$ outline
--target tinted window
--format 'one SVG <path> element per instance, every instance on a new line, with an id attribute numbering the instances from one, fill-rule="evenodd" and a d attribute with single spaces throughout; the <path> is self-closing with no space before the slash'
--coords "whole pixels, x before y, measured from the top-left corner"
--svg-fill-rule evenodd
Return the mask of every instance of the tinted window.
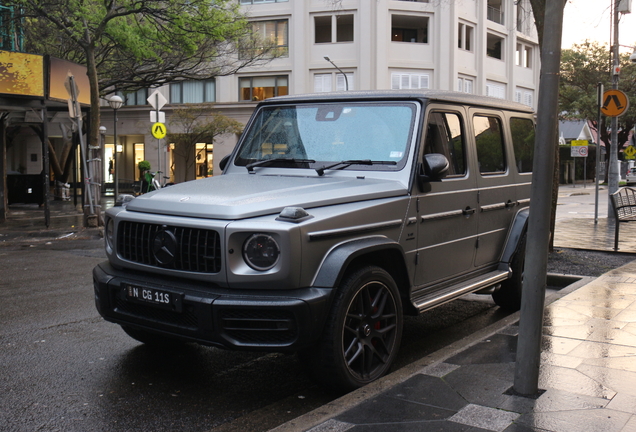
<path id="1" fill-rule="evenodd" d="M 504 172 L 506 168 L 503 137 L 502 132 L 501 121 L 498 117 L 490 116 L 475 116 L 473 120 L 475 132 L 475 139 L 480 173 L 484 174 Z"/>
<path id="2" fill-rule="evenodd" d="M 462 175 L 466 173 L 466 163 L 464 151 L 464 142 L 460 117 L 456 114 L 452 113 L 448 113 L 434 112 L 429 115 L 428 125 L 426 133 L 425 153 L 439 153 L 445 155 L 450 164 L 448 175 Z"/>
<path id="3" fill-rule="evenodd" d="M 519 173 L 528 173 L 533 171 L 533 161 L 535 134 L 534 124 L 532 120 L 525 118 L 511 118 L 510 122 L 516 165 Z"/>

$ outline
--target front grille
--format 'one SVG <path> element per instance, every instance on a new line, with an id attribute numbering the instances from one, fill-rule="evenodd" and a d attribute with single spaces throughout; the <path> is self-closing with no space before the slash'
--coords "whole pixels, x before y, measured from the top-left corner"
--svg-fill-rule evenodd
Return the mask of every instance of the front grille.
<path id="1" fill-rule="evenodd" d="M 269 310 L 224 309 L 220 312 L 221 326 L 227 335 L 241 343 L 248 344 L 264 344 L 277 345 L 288 344 L 296 340 L 297 334 L 297 325 L 293 314 L 289 311 Z"/>
<path id="2" fill-rule="evenodd" d="M 115 312 L 135 317 L 167 324 L 196 329 L 198 325 L 198 320 L 191 305 L 184 305 L 184 310 L 180 313 L 172 311 L 155 308 L 153 307 L 126 301 L 116 296 L 115 301 Z"/>
<path id="3" fill-rule="evenodd" d="M 170 269 L 204 273 L 218 273 L 221 269 L 221 249 L 219 233 L 213 230 L 205 230 L 201 229 L 124 221 L 119 224 L 117 240 L 118 254 L 122 259 L 141 264 Z M 159 232 L 166 232 L 174 236 L 175 244 L 170 246 L 170 259 L 161 256 L 158 261 L 155 249 Z"/>

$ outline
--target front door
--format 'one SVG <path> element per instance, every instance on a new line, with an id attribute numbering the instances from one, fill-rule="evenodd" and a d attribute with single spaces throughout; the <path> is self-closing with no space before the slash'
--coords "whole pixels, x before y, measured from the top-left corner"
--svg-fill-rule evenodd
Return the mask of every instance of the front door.
<path id="1" fill-rule="evenodd" d="M 473 267 L 478 226 L 478 195 L 475 175 L 468 168 L 468 153 L 466 149 L 466 127 L 463 110 L 450 107 L 446 110 L 441 107 L 430 111 L 427 117 L 427 124 L 424 140 L 424 153 L 439 153 L 445 155 L 450 164 L 448 174 L 443 180 L 426 183 L 426 191 L 420 191 L 417 197 L 418 219 L 418 256 L 415 281 L 415 285 L 423 289 L 430 285 L 443 285 L 445 281 L 471 271 Z"/>

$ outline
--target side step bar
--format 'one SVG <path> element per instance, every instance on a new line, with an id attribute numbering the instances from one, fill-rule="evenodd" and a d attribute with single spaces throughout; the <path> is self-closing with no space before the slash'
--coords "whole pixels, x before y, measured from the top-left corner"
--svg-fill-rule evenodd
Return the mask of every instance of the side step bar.
<path id="1" fill-rule="evenodd" d="M 509 278 L 511 272 L 498 270 L 486 274 L 478 278 L 468 280 L 458 285 L 454 285 L 444 290 L 434 292 L 414 299 L 414 306 L 421 312 L 432 308 L 466 294 L 478 291 L 501 282 Z"/>

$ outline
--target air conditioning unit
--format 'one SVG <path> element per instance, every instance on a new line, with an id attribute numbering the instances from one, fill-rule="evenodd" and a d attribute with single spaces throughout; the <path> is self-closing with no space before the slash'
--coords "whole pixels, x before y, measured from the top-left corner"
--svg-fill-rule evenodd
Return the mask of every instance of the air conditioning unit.
<path id="1" fill-rule="evenodd" d="M 632 4 L 632 0 L 618 0 L 618 4 L 617 8 L 618 12 L 625 14 L 627 14 L 631 13 Z"/>

